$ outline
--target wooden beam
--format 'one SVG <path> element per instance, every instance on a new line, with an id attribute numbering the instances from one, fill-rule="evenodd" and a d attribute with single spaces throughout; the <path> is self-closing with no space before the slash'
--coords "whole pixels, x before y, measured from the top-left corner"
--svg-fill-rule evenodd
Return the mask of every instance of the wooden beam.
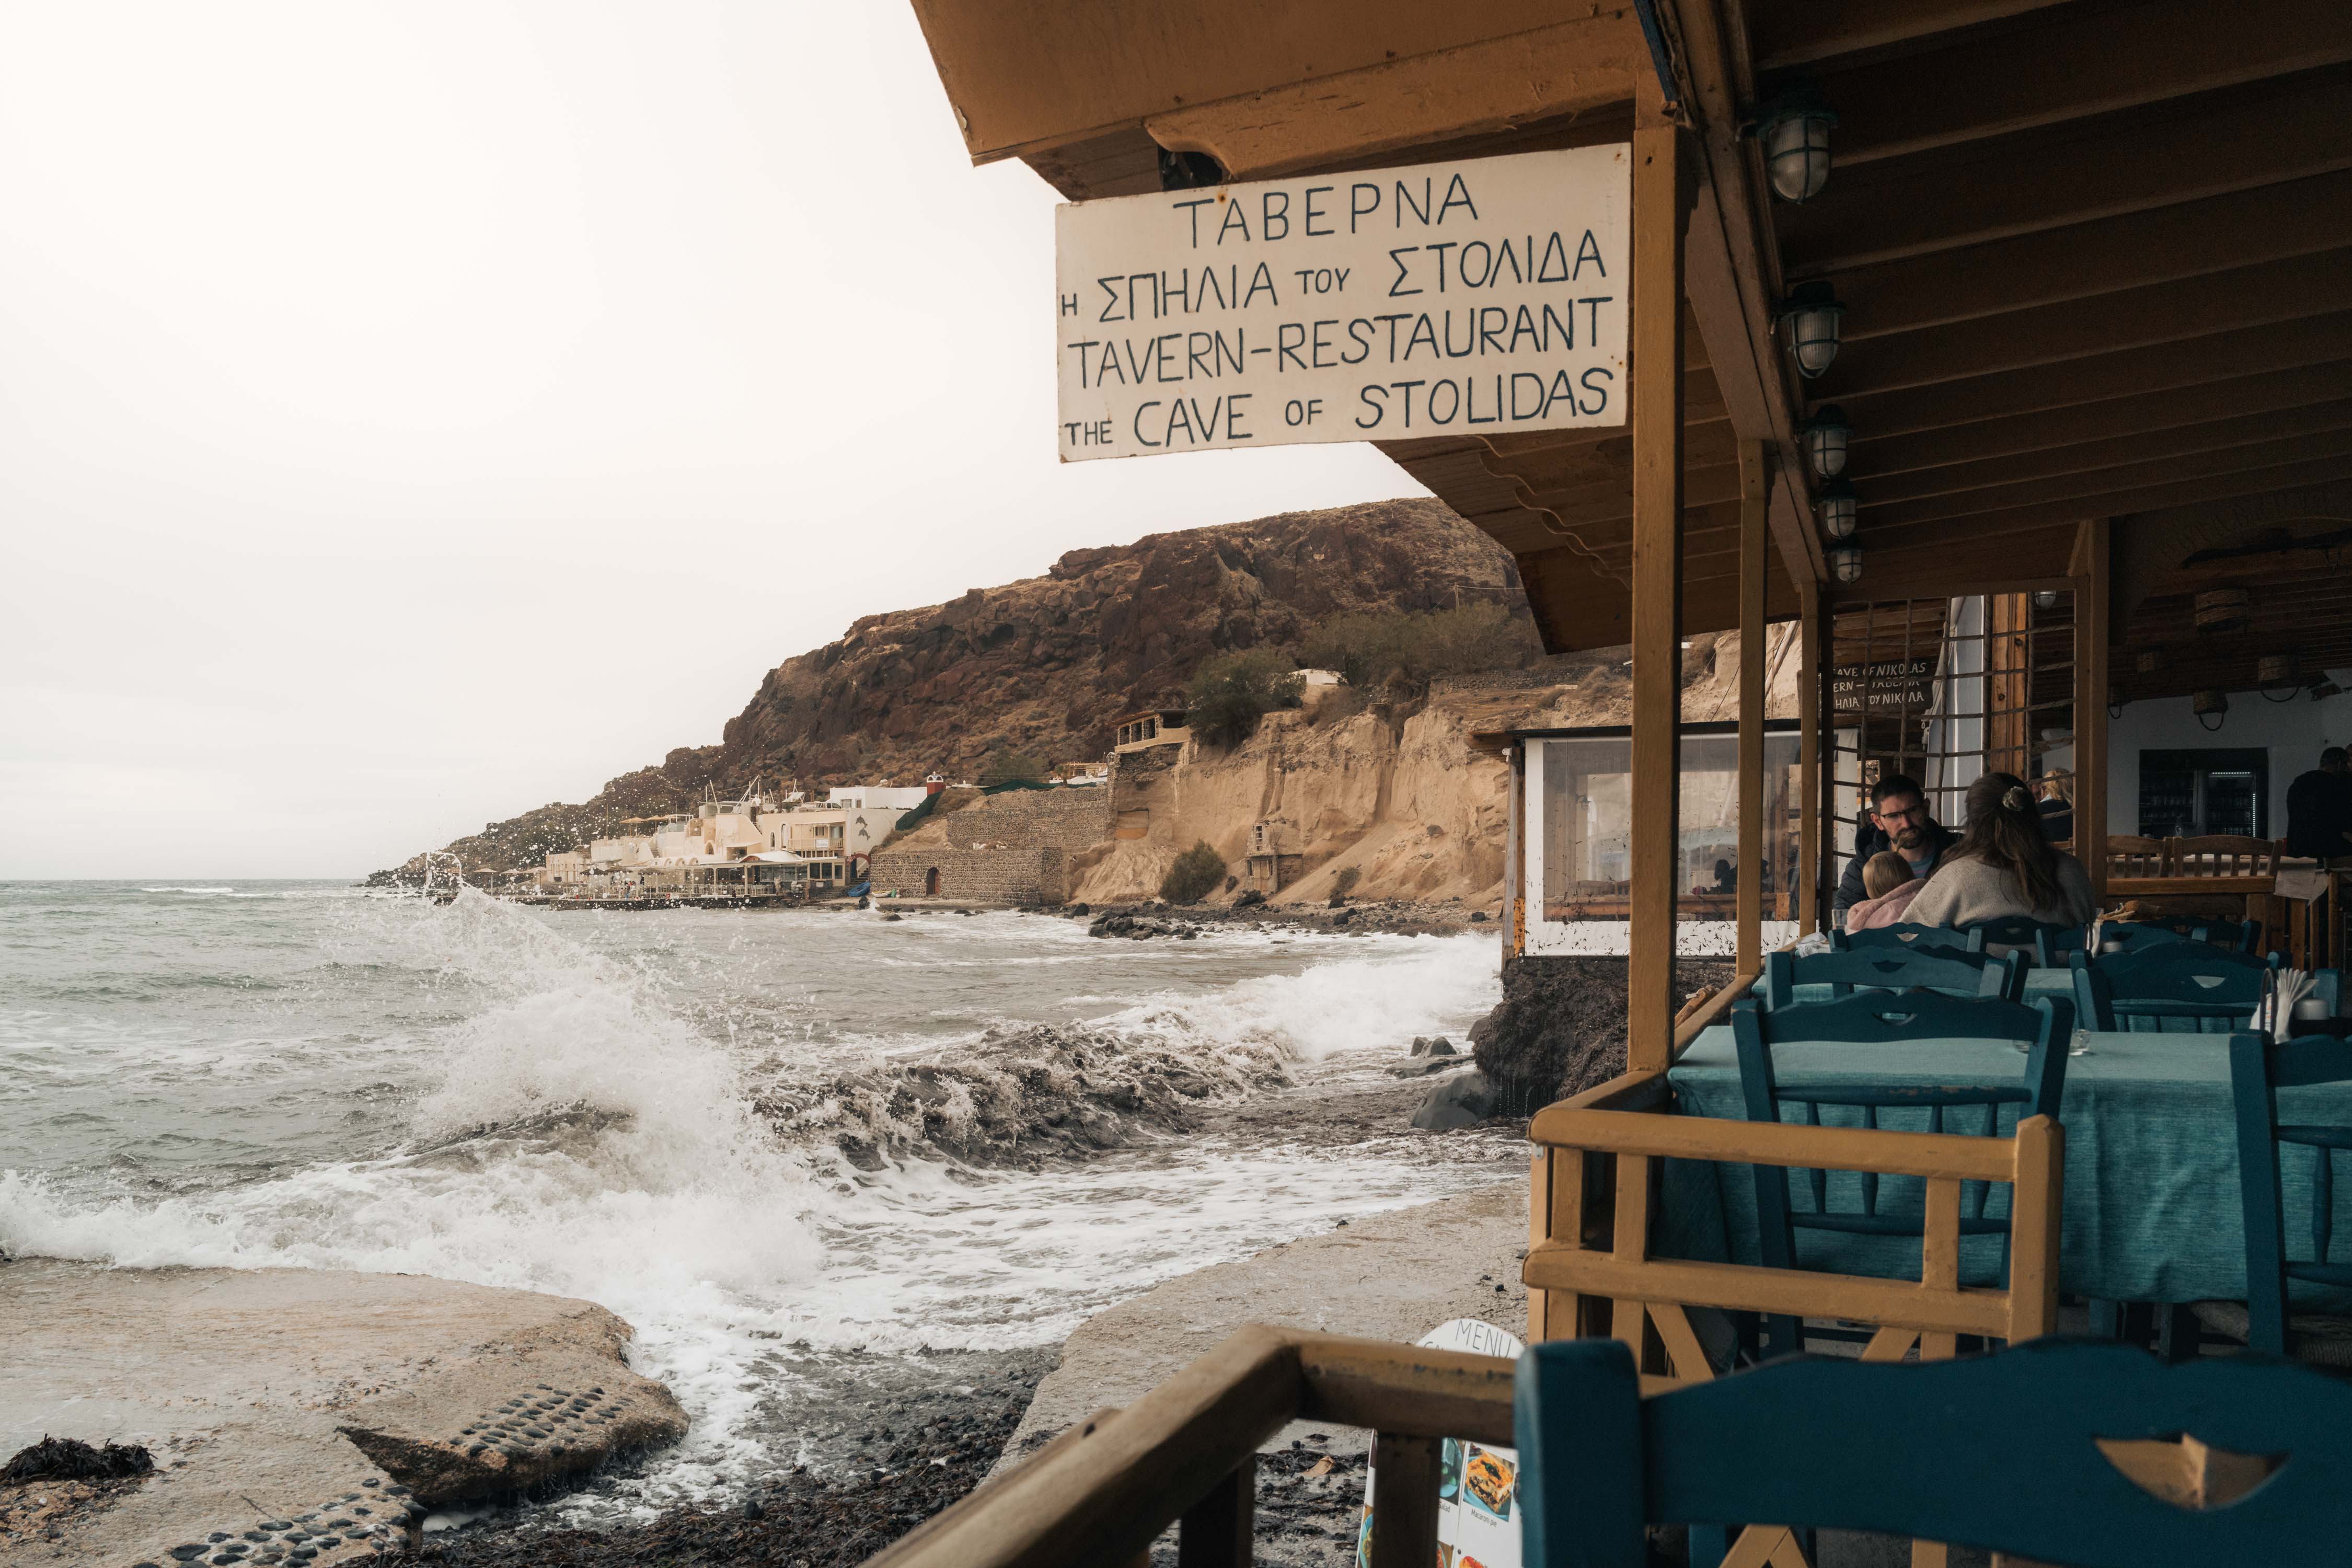
<path id="1" fill-rule="evenodd" d="M 1880 437 L 2186 387 L 2197 386 L 2352 358 L 2352 311 L 2217 335 L 2185 344 L 2162 344 L 2069 362 L 2064 365 L 1975 377 L 1969 381 L 1859 396 L 1851 414 L 1858 431 L 1868 437 Z"/>
<path id="2" fill-rule="evenodd" d="M 2090 297 L 1892 336 L 1876 337 L 1843 347 L 1830 369 L 1810 391 L 1815 401 L 1836 401 L 2061 363 L 2151 345 L 2184 343 L 2222 333 L 2352 310 L 2352 251 L 2337 250 Z"/>
<path id="3" fill-rule="evenodd" d="M 1811 0 L 1809 4 L 1753 6 L 1750 26 L 1757 69 L 1774 70 L 1897 44 L 2044 9 L 2061 0 L 1909 0 L 1893 6 L 1884 0 Z"/>
<path id="4" fill-rule="evenodd" d="M 1696 132 L 1696 200 L 1686 240 L 1685 292 L 1698 337 L 1704 341 L 1718 390 L 1737 433 L 1784 451 L 1797 445 L 1804 410 L 1785 346 L 1773 332 L 1774 302 L 1783 293 L 1769 214 L 1771 204 L 1753 142 L 1739 133 L 1753 97 L 1753 76 L 1736 37 L 1742 28 L 1712 0 L 1664 0 L 1662 14 L 1679 40 L 1679 59 L 1687 78 Z M 1811 503 L 1801 475 L 1790 468 L 1780 474 L 1769 514 L 1771 528 L 1790 579 L 1818 579 L 1823 570 L 1821 542 L 1810 523 Z"/>
<path id="5" fill-rule="evenodd" d="M 2314 405 L 2325 406 L 2352 387 L 2352 361 L 2338 361 L 2183 388 L 2173 388 L 2062 408 L 2013 415 L 1939 429 L 1879 437 L 1866 428 L 1854 431 L 1850 456 L 1851 472 L 1880 481 L 1915 473 L 1932 485 L 1937 468 L 2047 454 L 2063 464 L 2074 450 L 2116 440 L 2177 433 L 2191 450 L 2214 426 L 2273 412 L 2288 413 Z"/>
<path id="6" fill-rule="evenodd" d="M 2111 524 L 2105 517 L 2084 521 L 2076 551 L 2081 569 L 2075 591 L 2074 822 L 2078 858 L 2082 861 L 2095 897 L 2105 897 L 2106 881 L 2106 807 L 2109 767 L 2107 712 Z"/>
<path id="7" fill-rule="evenodd" d="M 2161 105 L 2109 116 L 2086 127 L 2029 133 L 2002 142 L 1880 163 L 1834 175 L 1820 197 L 1777 214 L 1784 264 L 1792 274 L 1838 272 L 2352 167 L 2352 125 L 2341 110 L 2351 79 L 2338 68 L 2214 96 L 2189 115 Z"/>
<path id="8" fill-rule="evenodd" d="M 1769 520 L 1765 448 L 1759 440 L 1740 443 L 1741 504 L 1738 763 L 1738 810 L 1735 973 L 1756 973 L 1762 968 L 1761 943 L 1762 892 L 1768 862 L 1764 848 L 1765 647 L 1767 640 L 1765 597 Z"/>
<path id="9" fill-rule="evenodd" d="M 1845 272 L 1833 279 L 1838 295 L 1848 307 L 1842 335 L 1849 344 L 1870 339 L 2352 246 L 2352 173 L 2337 172 L 1993 241 L 1958 253 L 1937 252 Z"/>
<path id="10" fill-rule="evenodd" d="M 1834 157 L 1842 168 L 2120 110 L 2352 60 L 2352 10 L 2338 0 L 2267 0 L 2257 17 L 2210 0 L 2141 0 L 2125 18 L 2100 8 L 2065 7 L 2048 12 L 2031 25 L 1822 77 L 1819 88 L 1842 118 Z"/>
<path id="11" fill-rule="evenodd" d="M 1801 935 L 1821 930 L 1821 894 L 1823 879 L 1822 742 L 1823 674 L 1821 647 L 1823 626 L 1819 584 L 1809 580 L 1798 584 L 1801 620 L 1799 670 L 1800 738 L 1798 922 Z"/>
<path id="12" fill-rule="evenodd" d="M 1656 80 L 1645 76 L 1637 89 L 1633 176 L 1631 366 L 1633 461 L 1633 662 L 1630 857 L 1628 1067 L 1664 1068 L 1671 1061 L 1678 847 L 1680 640 L 1683 405 L 1683 203 L 1679 131 L 1666 115 Z"/>

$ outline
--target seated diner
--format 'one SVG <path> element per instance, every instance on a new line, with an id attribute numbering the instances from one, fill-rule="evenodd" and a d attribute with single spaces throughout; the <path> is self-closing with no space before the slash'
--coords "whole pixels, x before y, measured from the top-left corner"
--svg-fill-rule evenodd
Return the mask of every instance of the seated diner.
<path id="1" fill-rule="evenodd" d="M 1893 850 L 1907 862 L 1915 877 L 1925 879 L 1937 866 L 1940 857 L 1957 841 L 1956 836 L 1933 819 L 1921 785 L 1906 773 L 1887 773 L 1870 787 L 1871 807 L 1856 831 L 1853 855 L 1840 880 L 1832 903 L 1832 920 L 1841 921 L 1848 910 L 1869 897 L 1864 882 L 1864 864 L 1876 852 Z"/>
<path id="2" fill-rule="evenodd" d="M 2031 793 L 2021 780 L 2011 773 L 1991 771 L 1979 777 L 1967 790 L 1967 823 L 1959 840 L 1944 853 L 1926 888 L 1909 903 L 1906 918 L 1913 923 L 1958 927 L 1984 921 L 2019 917 L 2058 925 L 2081 925 L 2091 919 L 2095 903 L 2086 872 L 2074 857 L 2054 849 L 2045 836 Z"/>
<path id="3" fill-rule="evenodd" d="M 1843 929 L 1848 933 L 1889 926 L 1908 921 L 1908 907 L 1927 884 L 1914 875 L 1911 865 L 1900 855 L 1890 850 L 1873 855 L 1863 866 L 1863 879 L 1868 898 L 1845 910 Z"/>

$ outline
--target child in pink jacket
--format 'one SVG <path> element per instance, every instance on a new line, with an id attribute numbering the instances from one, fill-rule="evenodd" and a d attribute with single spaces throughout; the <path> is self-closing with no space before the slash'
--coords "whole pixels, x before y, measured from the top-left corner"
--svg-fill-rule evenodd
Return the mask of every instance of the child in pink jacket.
<path id="1" fill-rule="evenodd" d="M 1847 909 L 1844 930 L 1849 933 L 1902 922 L 1912 901 L 1927 884 L 1915 877 L 1909 863 L 1900 855 L 1883 850 L 1864 864 L 1864 886 L 1870 898 Z"/>

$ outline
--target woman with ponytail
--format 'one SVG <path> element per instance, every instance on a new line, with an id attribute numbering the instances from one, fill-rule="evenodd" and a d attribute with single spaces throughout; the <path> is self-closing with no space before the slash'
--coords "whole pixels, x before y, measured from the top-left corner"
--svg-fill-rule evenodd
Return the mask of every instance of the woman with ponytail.
<path id="1" fill-rule="evenodd" d="M 1966 799 L 1967 821 L 1960 841 L 1945 853 L 1927 886 L 1910 904 L 1905 918 L 1915 923 L 1957 927 L 1988 920 L 2021 916 L 2053 924 L 2073 925 L 2087 922 L 2095 910 L 2087 875 L 2074 857 L 2055 850 L 2045 837 L 2032 794 L 2020 778 L 2005 773 L 1987 773 L 1969 787 Z"/>

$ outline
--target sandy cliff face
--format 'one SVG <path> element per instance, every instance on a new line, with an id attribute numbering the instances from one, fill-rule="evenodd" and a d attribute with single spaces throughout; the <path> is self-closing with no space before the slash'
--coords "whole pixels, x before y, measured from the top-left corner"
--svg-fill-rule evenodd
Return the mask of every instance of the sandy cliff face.
<path id="1" fill-rule="evenodd" d="M 1620 650 L 1605 650 L 1488 678 L 1439 682 L 1425 700 L 1332 718 L 1299 711 L 1269 714 L 1251 740 L 1228 751 L 1192 742 L 1142 764 L 1155 776 L 1139 794 L 1129 790 L 1124 765 L 1116 806 L 1150 812 L 1143 837 L 1114 840 L 1082 862 L 1072 896 L 1082 902 L 1120 902 L 1154 897 L 1171 862 L 1196 841 L 1207 841 L 1241 878 L 1256 824 L 1267 824 L 1291 878 L 1276 896 L 1276 902 L 1322 901 L 1349 868 L 1357 898 L 1436 900 L 1459 898 L 1475 908 L 1499 909 L 1507 845 L 1507 764 L 1504 757 L 1473 749 L 1473 734 L 1496 731 L 1624 723 L 1630 716 L 1630 674 Z M 1737 718 L 1738 635 L 1692 638 L 1684 665 L 1684 717 L 1693 722 Z M 1767 650 L 1769 715 L 1793 715 L 1797 704 L 1794 627 L 1778 628 Z M 1229 900 L 1249 884 L 1220 894 Z"/>

